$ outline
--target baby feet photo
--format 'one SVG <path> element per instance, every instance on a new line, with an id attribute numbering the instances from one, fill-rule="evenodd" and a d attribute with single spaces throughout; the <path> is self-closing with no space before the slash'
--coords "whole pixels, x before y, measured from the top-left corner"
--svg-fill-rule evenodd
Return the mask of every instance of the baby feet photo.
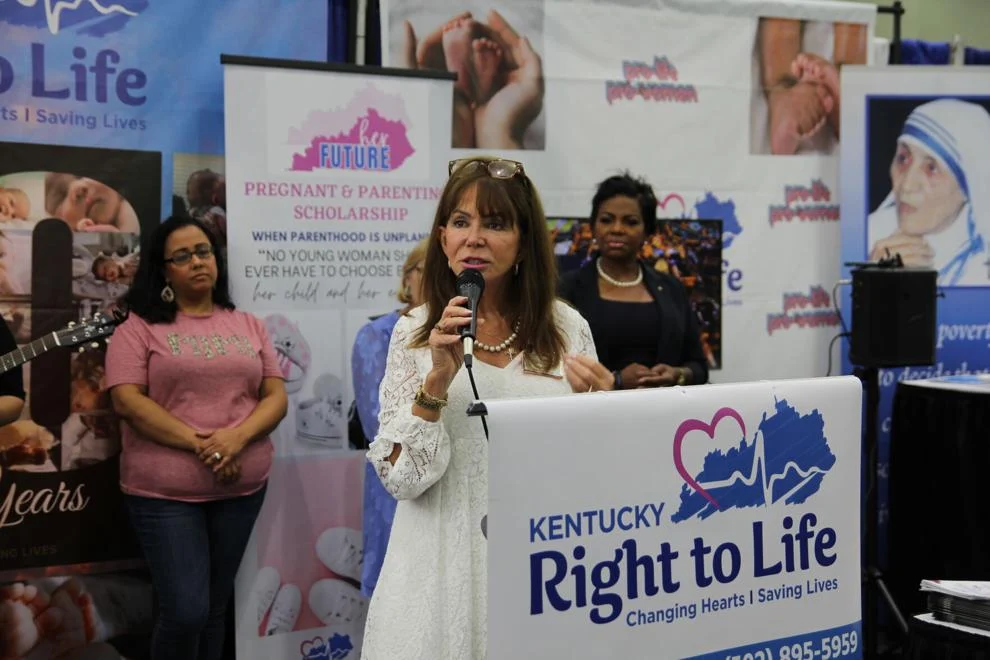
<path id="1" fill-rule="evenodd" d="M 426 0 L 413 9 L 389 11 L 390 52 L 393 63 L 411 69 L 445 70 L 456 74 L 452 115 L 452 147 L 468 149 L 543 149 L 545 145 L 545 121 L 543 117 L 544 82 L 541 56 L 537 51 L 541 47 L 544 17 L 542 3 L 517 1 L 502 3 L 501 11 L 481 9 L 487 13 L 464 11 L 451 17 L 449 5 L 438 0 Z"/>
<path id="2" fill-rule="evenodd" d="M 844 65 L 866 65 L 869 39 L 862 25 L 847 23 L 826 24 L 819 22 L 798 19 L 760 16 L 753 52 L 752 71 L 753 94 L 751 103 L 750 150 L 753 154 L 782 156 L 816 154 L 823 155 L 835 154 L 840 141 L 840 68 Z"/>
<path id="3" fill-rule="evenodd" d="M 504 85 L 503 52 L 496 40 L 488 37 L 488 32 L 483 25 L 470 18 L 457 18 L 448 23 L 444 28 L 443 39 L 443 51 L 448 70 L 457 73 L 455 88 L 474 107 L 485 104 L 496 91 Z"/>
<path id="4" fill-rule="evenodd" d="M 800 53 L 792 64 L 792 74 L 801 82 L 810 82 L 818 85 L 831 100 L 831 110 L 827 111 L 828 121 L 836 135 L 839 136 L 840 98 L 840 84 L 838 70 L 832 62 L 812 53 Z"/>

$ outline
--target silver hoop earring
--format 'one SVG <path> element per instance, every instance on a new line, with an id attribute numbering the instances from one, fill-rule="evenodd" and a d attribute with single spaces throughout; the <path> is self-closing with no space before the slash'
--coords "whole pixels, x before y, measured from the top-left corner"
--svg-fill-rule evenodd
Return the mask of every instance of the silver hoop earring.
<path id="1" fill-rule="evenodd" d="M 517 277 L 519 273 L 519 265 L 518 261 L 515 265 L 514 269 L 514 273 Z"/>
<path id="2" fill-rule="evenodd" d="M 162 290 L 160 294 L 161 300 L 167 303 L 172 303 L 175 299 L 175 295 L 173 290 L 169 284 L 166 284 Z"/>

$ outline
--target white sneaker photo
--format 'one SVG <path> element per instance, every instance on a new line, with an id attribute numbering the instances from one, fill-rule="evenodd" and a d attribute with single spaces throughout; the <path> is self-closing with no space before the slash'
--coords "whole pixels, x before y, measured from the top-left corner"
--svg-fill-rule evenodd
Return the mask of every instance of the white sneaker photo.
<path id="1" fill-rule="evenodd" d="M 343 527 L 333 527 L 324 531 L 317 540 L 315 549 L 318 557 L 327 569 L 340 576 L 360 582 L 363 562 L 363 536 L 361 531 L 355 529 Z"/>
<path id="2" fill-rule="evenodd" d="M 359 626 L 363 624 L 367 611 L 367 600 L 356 587 L 342 580 L 332 579 L 324 579 L 318 581 L 311 586 L 308 598 L 310 608 L 314 615 L 323 623 L 328 626 Z"/>
<path id="3" fill-rule="evenodd" d="M 298 619 L 301 608 L 301 591 L 296 585 L 286 584 L 279 589 L 269 614 L 269 618 L 265 630 L 265 635 L 270 636 L 292 632 Z"/>

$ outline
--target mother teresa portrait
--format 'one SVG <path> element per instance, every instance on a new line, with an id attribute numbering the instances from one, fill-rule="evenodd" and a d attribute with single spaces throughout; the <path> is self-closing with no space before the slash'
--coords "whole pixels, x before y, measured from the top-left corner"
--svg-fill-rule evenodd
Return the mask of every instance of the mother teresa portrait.
<path id="1" fill-rule="evenodd" d="M 938 283 L 942 286 L 990 286 L 990 270 L 987 237 L 990 227 L 990 113 L 980 105 L 956 99 L 945 98 L 926 103 L 914 109 L 903 126 L 890 167 L 891 191 L 868 219 L 867 231 L 871 262 L 900 254 L 905 266 L 932 268 L 938 271 Z"/>

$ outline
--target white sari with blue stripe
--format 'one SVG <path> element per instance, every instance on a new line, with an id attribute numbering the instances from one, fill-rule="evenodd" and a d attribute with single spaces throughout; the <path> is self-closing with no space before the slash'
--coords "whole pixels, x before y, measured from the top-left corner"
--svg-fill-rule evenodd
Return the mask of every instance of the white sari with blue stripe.
<path id="1" fill-rule="evenodd" d="M 955 219 L 941 232 L 929 234 L 924 237 L 934 250 L 934 267 L 939 273 L 940 286 L 990 286 L 990 267 L 985 237 L 990 231 L 990 115 L 981 106 L 956 99 L 939 99 L 916 108 L 906 121 L 899 140 L 925 151 L 952 173 L 966 200 Z M 898 231 L 896 194 L 892 190 L 881 205 L 868 217 L 868 246 Z"/>

